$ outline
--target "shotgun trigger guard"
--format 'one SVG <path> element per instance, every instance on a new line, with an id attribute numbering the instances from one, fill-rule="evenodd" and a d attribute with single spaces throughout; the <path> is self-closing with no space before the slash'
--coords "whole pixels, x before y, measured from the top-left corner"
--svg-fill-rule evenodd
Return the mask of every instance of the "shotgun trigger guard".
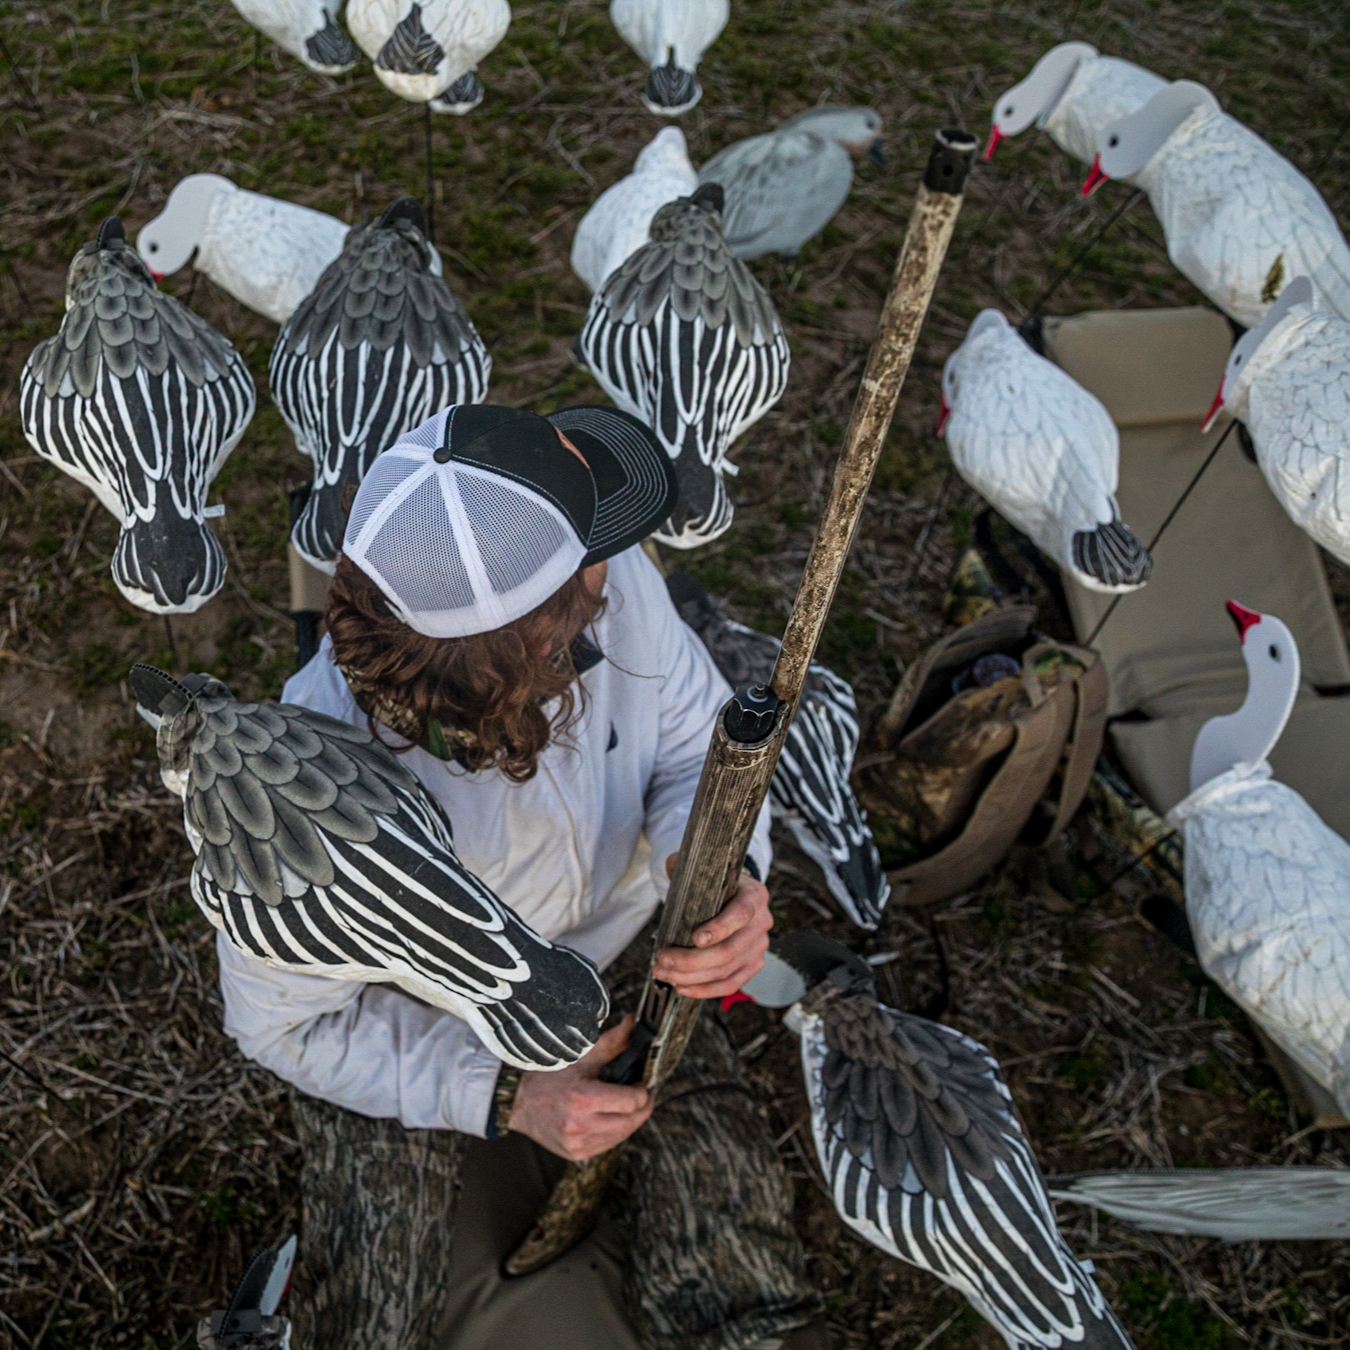
<path id="1" fill-rule="evenodd" d="M 662 1022 L 673 992 L 672 986 L 649 979 L 628 1046 L 601 1070 L 600 1077 L 603 1082 L 626 1085 L 637 1085 L 643 1082 L 647 1063 L 661 1028 Z"/>

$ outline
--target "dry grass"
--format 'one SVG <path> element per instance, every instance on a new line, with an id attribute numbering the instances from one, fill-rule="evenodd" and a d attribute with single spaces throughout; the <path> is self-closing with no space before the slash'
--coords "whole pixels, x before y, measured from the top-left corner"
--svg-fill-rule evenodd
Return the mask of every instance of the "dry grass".
<path id="1" fill-rule="evenodd" d="M 115 525 L 75 484 L 34 459 L 18 431 L 16 379 L 29 348 L 59 324 L 64 267 L 101 217 L 119 211 L 134 230 L 185 172 L 207 171 L 353 219 L 422 184 L 420 121 L 362 71 L 335 81 L 313 76 L 252 35 L 223 1 L 81 3 L 0 4 L 0 327 L 0 1050 L 0 1345 L 181 1347 L 200 1311 L 218 1303 L 250 1247 L 295 1225 L 296 1153 L 276 1081 L 245 1063 L 222 1036 L 210 933 L 185 891 L 188 850 L 120 681 L 133 659 L 169 660 L 163 624 L 126 607 L 106 576 Z M 696 160 L 817 100 L 869 103 L 886 117 L 890 171 L 863 166 L 848 207 L 794 264 L 757 263 L 791 334 L 795 362 L 788 397 L 738 448 L 737 524 L 690 561 L 704 582 L 761 626 L 781 625 L 824 493 L 931 129 L 950 120 L 983 130 L 991 100 L 1054 41 L 1083 36 L 1172 77 L 1197 76 L 1317 181 L 1345 213 L 1350 48 L 1339 3 L 1044 3 L 737 0 L 732 25 L 704 63 L 705 100 L 683 121 Z M 1003 1059 L 1047 1171 L 1162 1164 L 1350 1161 L 1344 1138 L 1299 1132 L 1243 1021 L 1189 963 L 1133 921 L 1129 896 L 1060 900 L 1031 859 L 1014 858 L 976 893 L 924 918 L 897 912 L 868 950 L 900 950 L 891 998 L 911 1006 L 935 989 L 935 932 L 951 968 L 950 1022 L 986 1040 Z M 642 76 L 596 0 L 529 0 L 483 71 L 489 101 L 469 118 L 436 124 L 437 231 L 458 291 L 495 355 L 494 400 L 545 410 L 598 392 L 566 359 L 588 297 L 565 262 L 576 218 L 656 129 L 635 99 Z M 1078 201 L 1079 166 L 1026 136 L 977 174 L 824 649 L 875 711 L 904 661 L 940 631 L 939 590 L 976 502 L 956 483 L 943 492 L 943 452 L 929 434 L 941 360 L 983 304 L 1020 314 L 1120 198 Z M 1144 1237 L 1065 1209 L 1072 1242 L 1091 1258 L 1141 1347 L 1336 1346 L 1350 1341 L 1346 1254 L 1329 1244 L 1238 1246 Z M 173 627 L 182 664 L 215 671 L 242 695 L 275 696 L 291 663 L 284 566 L 285 488 L 305 473 L 267 399 L 220 481 L 230 578 L 220 598 Z M 799 1177 L 800 1219 L 840 1345 L 854 1348 L 995 1346 L 958 1297 L 844 1235 L 816 1186 L 790 1043 L 756 1010 L 739 1008 L 736 1027 L 781 1121 L 782 1150 Z M 1055 310 L 1190 302 L 1194 296 L 1161 256 L 1156 224 L 1140 205 L 1056 295 Z M 239 345 L 262 386 L 274 329 L 190 272 L 166 283 Z M 809 864 L 787 852 L 774 880 L 782 919 L 843 932 Z M 1081 868 L 1100 847 L 1084 825 L 1072 855 Z"/>

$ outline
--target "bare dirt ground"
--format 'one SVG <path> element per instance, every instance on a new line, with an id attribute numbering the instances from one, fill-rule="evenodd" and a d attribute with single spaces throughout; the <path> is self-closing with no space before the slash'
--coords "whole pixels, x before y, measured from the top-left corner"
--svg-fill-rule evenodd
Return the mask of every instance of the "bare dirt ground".
<path id="1" fill-rule="evenodd" d="M 314 76 L 251 32 L 223 0 L 0 3 L 0 1050 L 0 1346 L 187 1346 L 197 1316 L 222 1300 L 250 1249 L 295 1227 L 297 1157 L 282 1091 L 221 1036 L 211 933 L 185 889 L 190 853 L 122 681 L 133 660 L 173 663 L 163 622 L 130 609 L 107 577 L 116 525 L 80 487 L 35 458 L 19 433 L 16 386 L 27 352 L 59 324 L 66 263 L 107 214 L 144 224 L 183 174 L 205 171 L 354 220 L 423 185 L 421 119 L 362 70 L 335 80 Z M 952 121 L 984 132 L 992 100 L 1054 42 L 1081 37 L 1172 77 L 1195 77 L 1318 182 L 1344 220 L 1350 210 L 1350 38 L 1339 2 L 1051 3 L 735 0 L 731 25 L 701 67 L 705 99 L 683 122 L 695 160 L 819 101 L 869 104 L 884 115 L 890 168 L 861 165 L 849 205 L 795 262 L 757 262 L 791 336 L 794 370 L 783 403 L 739 444 L 733 530 L 688 561 L 743 619 L 777 632 L 799 575 L 932 130 Z M 1301 1130 L 1243 1019 L 1115 893 L 1066 902 L 1028 860 L 1015 856 L 976 892 L 927 916 L 896 912 L 862 949 L 900 952 L 889 997 L 910 1007 L 936 987 L 936 934 L 950 962 L 950 1020 L 999 1054 L 1047 1172 L 1152 1165 L 1350 1162 L 1344 1137 Z M 468 119 L 438 119 L 433 137 L 438 235 L 451 281 L 494 354 L 493 400 L 543 411 L 600 394 L 566 357 L 589 297 L 566 263 L 576 219 L 657 129 L 636 99 L 644 77 L 596 0 L 530 0 L 481 72 L 489 97 Z M 978 502 L 945 472 L 945 452 L 931 434 L 941 362 L 984 304 L 1019 317 L 1119 201 L 1119 187 L 1080 202 L 1081 168 L 1029 133 L 977 172 L 823 651 L 875 714 L 906 662 L 939 632 L 942 583 Z M 1350 1344 L 1350 1256 L 1333 1244 L 1239 1245 L 1150 1237 L 1065 1207 L 1062 1221 L 1143 1349 Z M 273 327 L 188 270 L 164 283 L 238 344 L 260 384 L 259 413 L 218 483 L 230 576 L 220 597 L 173 627 L 180 668 L 211 669 L 243 696 L 275 696 L 293 663 L 285 571 L 286 489 L 308 476 L 264 390 Z M 841 1347 L 995 1347 L 996 1339 L 958 1296 L 846 1235 L 820 1191 L 790 1041 L 757 1009 L 732 1013 L 798 1179 L 799 1218 Z M 1055 295 L 1053 311 L 1196 302 L 1161 251 L 1158 227 L 1141 203 Z M 817 924 L 852 940 L 809 863 L 785 847 L 773 881 L 782 924 Z"/>

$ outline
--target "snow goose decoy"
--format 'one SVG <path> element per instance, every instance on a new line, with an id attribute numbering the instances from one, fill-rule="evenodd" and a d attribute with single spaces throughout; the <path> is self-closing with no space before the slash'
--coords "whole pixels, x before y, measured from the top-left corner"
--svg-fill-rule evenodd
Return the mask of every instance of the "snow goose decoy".
<path id="1" fill-rule="evenodd" d="M 721 225 L 722 189 L 712 183 L 660 208 L 651 222 L 649 241 L 612 273 L 594 297 L 573 352 L 592 370 L 605 392 L 619 406 L 652 427 L 675 464 L 681 494 L 674 513 L 655 537 L 675 548 L 694 548 L 717 537 L 729 526 L 733 512 L 722 477 L 737 470 L 727 461 L 728 446 L 776 403 L 786 387 L 790 356 L 787 341 L 769 296 L 724 242 Z"/>
<path id="2" fill-rule="evenodd" d="M 265 1248 L 253 1257 L 225 1309 L 216 1311 L 199 1323 L 196 1338 L 199 1350 L 289 1350 L 291 1343 L 291 1323 L 276 1311 L 288 1288 L 297 1245 L 295 1237 L 290 1237 L 276 1247 Z"/>
<path id="3" fill-rule="evenodd" d="M 773 251 L 789 258 L 826 226 L 846 201 L 853 179 L 853 155 L 865 154 L 884 167 L 880 116 L 866 107 L 815 107 L 794 117 L 774 131 L 742 140 L 724 148 L 699 170 L 700 184 L 718 183 L 725 193 L 724 235 L 734 255 L 750 260 Z"/>
<path id="4" fill-rule="evenodd" d="M 340 255 L 349 226 L 322 212 L 240 188 L 228 179 L 214 174 L 196 174 L 183 179 L 172 189 L 163 211 L 140 230 L 136 242 L 137 252 L 156 279 L 172 274 L 192 260 L 195 267 L 242 304 L 281 324 L 313 289 L 324 269 Z"/>
<path id="5" fill-rule="evenodd" d="M 350 37 L 336 21 L 340 0 L 232 0 L 234 7 L 246 21 L 315 72 L 332 75 L 353 69 L 360 59 L 360 53 Z"/>
<path id="6" fill-rule="evenodd" d="M 485 93 L 476 73 L 477 65 L 499 44 L 509 28 L 512 13 L 507 0 L 365 0 L 348 0 L 347 22 L 354 38 L 372 60 L 377 77 L 395 94 L 408 101 L 426 104 L 435 112 L 465 114 L 481 102 Z"/>
<path id="7" fill-rule="evenodd" d="M 944 368 L 938 433 L 944 433 L 957 473 L 1085 587 L 1102 593 L 1134 590 L 1147 581 L 1152 565 L 1148 552 L 1120 518 L 1115 496 L 1119 458 L 1119 435 L 1102 403 L 1059 368 L 1033 351 L 999 311 L 988 309 L 979 314 Z"/>
<path id="8" fill-rule="evenodd" d="M 592 292 L 598 290 L 607 277 L 625 260 L 648 241 L 651 220 L 658 209 L 673 200 L 693 193 L 698 185 L 698 175 L 689 159 L 684 134 L 674 126 L 662 128 L 637 156 L 632 172 L 604 191 L 586 213 L 578 225 L 571 249 L 571 266 Z"/>
<path id="9" fill-rule="evenodd" d="M 990 160 L 1000 142 L 1033 126 L 1045 131 L 1059 148 L 1080 162 L 1091 165 L 1097 153 L 1097 135 L 1107 124 L 1140 108 L 1168 82 L 1144 68 L 1124 60 L 1100 55 L 1096 48 L 1084 42 L 1067 42 L 1048 50 L 1022 81 L 1012 87 L 995 102 L 984 159 Z"/>
<path id="10" fill-rule="evenodd" d="M 352 228 L 339 255 L 281 330 L 268 367 L 273 396 L 303 453 L 309 453 L 314 463 L 313 489 L 291 536 L 297 550 L 308 563 L 332 573 L 344 528 L 342 498 L 347 485 L 359 483 L 375 457 L 399 437 L 447 406 L 483 400 L 492 362 L 470 319 L 437 272 L 439 259 L 425 236 L 421 208 L 412 197 L 396 200 L 375 223 Z"/>
<path id="11" fill-rule="evenodd" d="M 1236 342 L 1204 429 L 1224 410 L 1248 426 L 1259 464 L 1274 495 L 1295 523 L 1342 562 L 1350 564 L 1350 371 L 1350 325 L 1319 306 L 1312 283 L 1304 276 L 1291 281 L 1259 324 Z"/>
<path id="12" fill-rule="evenodd" d="M 770 785 L 772 815 L 789 827 L 799 847 L 822 869 L 828 887 L 853 922 L 866 929 L 875 929 L 891 891 L 873 838 L 848 781 L 860 735 L 856 699 L 849 684 L 821 664 L 812 661 L 806 687 Z M 681 570 L 667 578 L 668 591 L 682 619 L 699 636 L 723 677 L 734 687 L 768 683 L 781 644 L 775 639 L 728 620 L 695 579 Z"/>
<path id="13" fill-rule="evenodd" d="M 729 18 L 729 0 L 611 0 L 610 18 L 622 38 L 652 69 L 641 100 L 651 113 L 674 117 L 694 107 L 703 94 L 695 73 L 702 56 L 721 33 Z"/>
<path id="14" fill-rule="evenodd" d="M 871 968 L 846 948 L 813 932 L 790 933 L 772 944 L 760 974 L 746 984 L 742 995 L 761 1006 L 789 1009 L 784 1022 L 799 1035 L 816 1151 L 837 1211 L 847 1225 L 878 1249 L 927 1271 L 960 1292 L 1015 1350 L 1081 1345 L 1096 1350 L 1129 1350 L 1130 1343 L 1085 1265 L 1076 1259 L 1061 1237 L 1040 1168 L 1019 1123 L 999 1064 L 985 1047 L 957 1031 L 877 1002 Z"/>
<path id="15" fill-rule="evenodd" d="M 161 774 L 167 788 L 183 798 L 186 833 L 197 855 L 191 875 L 192 894 L 207 918 L 239 951 L 275 967 L 312 975 L 391 983 L 467 1022 L 492 1053 L 524 1069 L 556 1069 L 574 1061 L 593 1045 L 608 1008 L 607 993 L 590 961 L 540 938 L 461 864 L 453 848 L 451 822 L 435 799 L 389 749 L 368 731 L 298 706 L 236 702 L 223 684 L 200 674 L 180 682 L 149 666 L 136 665 L 128 678 L 138 703 L 156 725 Z"/>
<path id="16" fill-rule="evenodd" d="M 1309 1079 L 1314 1101 L 1329 1094 L 1344 1115 L 1350 1106 L 1350 845 L 1330 829 L 1296 791 L 1272 778 L 1267 758 L 1282 734 L 1300 688 L 1299 650 L 1286 624 L 1230 601 L 1227 606 L 1239 633 L 1249 681 L 1246 698 L 1236 713 L 1211 719 L 1200 728 L 1192 752 L 1189 795 L 1167 815 L 1171 825 L 1184 826 L 1186 909 L 1202 969 L 1232 998 Z"/>
<path id="17" fill-rule="evenodd" d="M 35 450 L 92 491 L 121 524 L 121 532 L 110 566 L 118 589 L 136 606 L 160 614 L 192 612 L 208 601 L 223 585 L 226 558 L 205 520 L 224 510 L 206 506 L 207 490 L 253 416 L 256 400 L 253 380 L 241 357 L 224 337 L 177 300 L 160 292 L 114 217 L 76 255 L 67 273 L 66 310 L 59 332 L 33 349 L 21 376 L 20 409 L 24 434 Z"/>
<path id="18" fill-rule="evenodd" d="M 1243 327 L 1254 328 L 1291 278 L 1306 274 L 1338 315 L 1350 319 L 1350 250 L 1335 217 L 1311 182 L 1260 137 L 1222 110 L 1217 98 L 1201 84 L 1183 80 L 1167 85 L 1136 112 L 1112 122 L 1099 133 L 1097 157 L 1082 190 L 1086 196 L 1109 178 L 1129 177 L 1146 192 L 1164 232 L 1170 261 L 1215 305 Z"/>

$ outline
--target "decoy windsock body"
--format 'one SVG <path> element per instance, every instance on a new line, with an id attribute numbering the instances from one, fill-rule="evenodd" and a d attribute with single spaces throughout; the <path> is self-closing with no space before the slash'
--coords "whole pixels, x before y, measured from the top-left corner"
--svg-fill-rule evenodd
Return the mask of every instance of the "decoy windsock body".
<path id="1" fill-rule="evenodd" d="M 1108 178 L 1128 177 L 1146 191 L 1165 235 L 1169 257 L 1177 268 L 1222 311 L 1245 328 L 1255 327 L 1291 278 L 1306 274 L 1337 315 L 1350 319 L 1350 249 L 1336 219 L 1313 184 L 1265 141 L 1224 111 L 1209 89 L 1188 80 L 1169 84 L 1136 112 L 1107 125 L 1099 134 L 1097 158 L 1082 191 L 1086 194 Z"/>
<path id="2" fill-rule="evenodd" d="M 225 555 L 205 520 L 223 511 L 206 506 L 207 490 L 254 414 L 256 395 L 252 378 L 240 355 L 222 335 L 175 299 L 160 292 L 114 217 L 74 257 L 66 278 L 66 311 L 59 332 L 33 349 L 21 376 L 20 410 L 24 434 L 35 450 L 88 488 L 119 522 L 122 530 L 110 565 L 114 581 L 130 602 L 152 612 L 168 614 L 196 611 L 222 587 L 225 573 Z"/>
<path id="3" fill-rule="evenodd" d="M 359 62 L 360 54 L 351 38 L 337 22 L 336 16 L 341 0 L 232 0 L 234 7 L 244 19 L 312 70 L 326 74 L 338 74 L 351 69 Z"/>
<path id="4" fill-rule="evenodd" d="M 1115 496 L 1118 478 L 1119 446 L 1118 433 L 1102 403 L 1059 368 L 1034 352 L 997 310 L 984 310 L 976 317 L 960 347 L 947 361 L 943 375 L 943 409 L 939 422 L 958 473 L 1001 513 L 1085 587 L 1100 592 L 1123 592 L 1142 586 L 1152 570 L 1148 553 L 1120 518 Z"/>
<path id="5" fill-rule="evenodd" d="M 879 1004 L 868 965 L 838 944 L 801 930 L 772 943 L 762 973 L 746 984 L 743 995 L 766 1007 L 789 1007 L 785 1023 L 799 1034 L 815 1146 L 836 1210 L 845 1223 L 874 1247 L 930 1272 L 960 1292 L 1015 1350 L 1080 1346 L 1090 1350 L 1129 1350 L 1131 1343 L 1091 1276 L 1061 1237 L 1040 1168 L 1019 1123 L 999 1064 L 984 1046 L 948 1027 Z"/>
<path id="6" fill-rule="evenodd" d="M 282 324 L 312 290 L 326 267 L 340 255 L 349 226 L 322 212 L 240 188 L 228 179 L 211 173 L 185 177 L 173 189 L 162 213 L 142 228 L 136 239 L 136 249 L 152 274 L 159 278 L 177 271 L 189 262 L 242 304 Z"/>
<path id="7" fill-rule="evenodd" d="M 648 240 L 652 218 L 661 207 L 675 199 L 693 194 L 698 184 L 698 175 L 689 158 L 683 132 L 670 125 L 659 131 L 637 156 L 632 172 L 604 191 L 579 222 L 573 241 L 570 260 L 574 271 L 594 293 L 610 274 Z"/>
<path id="8" fill-rule="evenodd" d="M 786 386 L 790 356 L 786 337 L 770 299 L 743 262 L 732 255 L 721 234 L 722 189 L 710 184 L 659 209 L 652 221 L 649 241 L 611 274 L 593 298 L 574 351 L 592 371 L 606 393 L 620 407 L 652 427 L 675 464 L 681 494 L 675 512 L 655 537 L 676 548 L 692 548 L 718 537 L 729 525 L 733 514 L 722 477 L 737 472 L 726 458 L 730 444 L 777 403 Z"/>
<path id="9" fill-rule="evenodd" d="M 856 925 L 875 929 L 891 891 L 871 832 L 848 780 L 860 737 L 856 699 L 849 684 L 818 662 L 812 662 L 803 695 L 770 785 L 772 815 L 789 827 L 799 847 L 821 868 L 830 891 Z M 683 621 L 697 633 L 723 677 L 734 687 L 768 683 L 781 645 L 778 640 L 729 620 L 689 573 L 677 572 L 667 578 L 667 588 Z"/>
<path id="10" fill-rule="evenodd" d="M 1322 307 L 1308 278 L 1293 279 L 1259 324 L 1236 342 L 1209 420 L 1223 410 L 1244 423 L 1251 434 L 1259 464 L 1274 494 L 1289 515 L 1311 538 L 1342 562 L 1350 565 L 1350 324 Z"/>
<path id="11" fill-rule="evenodd" d="M 724 28 L 729 17 L 729 0 L 611 0 L 610 18 L 622 38 L 652 69 L 642 100 L 648 110 L 658 115 L 675 116 L 689 110 L 701 99 L 702 90 L 695 75 L 699 61 Z"/>
<path id="12" fill-rule="evenodd" d="M 731 144 L 708 161 L 699 171 L 699 183 L 718 183 L 724 191 L 723 230 L 728 245 L 739 258 L 752 259 L 773 251 L 790 257 L 826 226 L 846 201 L 853 181 L 853 155 L 865 154 L 884 165 L 880 116 L 868 108 L 825 106 L 804 111 L 773 131 Z"/>
<path id="13" fill-rule="evenodd" d="M 177 681 L 149 666 L 137 665 L 129 678 L 136 700 L 154 723 L 164 784 L 184 799 L 186 832 L 197 856 L 191 875 L 192 894 L 208 920 L 244 954 L 280 969 L 339 979 L 390 983 L 466 1021 L 493 1054 L 524 1069 L 556 1069 L 576 1060 L 594 1044 L 609 1006 L 606 989 L 589 961 L 538 936 L 461 864 L 453 848 L 451 823 L 438 802 L 390 750 L 368 731 L 298 706 L 236 702 L 221 683 L 201 674 Z"/>
<path id="14" fill-rule="evenodd" d="M 475 71 L 478 64 L 499 44 L 509 28 L 511 13 L 508 0 L 348 0 L 347 22 L 353 36 L 373 62 L 377 77 L 396 95 L 413 102 L 430 103 L 435 112 L 465 113 L 482 101 L 484 91 Z"/>
<path id="15" fill-rule="evenodd" d="M 1297 792 L 1272 778 L 1267 758 L 1283 731 L 1300 687 L 1299 653 L 1291 632 L 1279 619 L 1228 603 L 1240 636 L 1250 687 L 1238 712 L 1210 720 L 1199 731 L 1192 754 L 1189 795 L 1169 812 L 1169 822 L 1184 827 L 1186 909 L 1201 965 L 1207 973 L 1309 1077 L 1350 1114 L 1350 845 L 1329 828 Z"/>
<path id="16" fill-rule="evenodd" d="M 314 566 L 333 571 L 345 524 L 341 501 L 347 485 L 359 483 L 377 455 L 447 405 L 481 402 L 486 392 L 492 360 L 464 310 L 431 264 L 435 255 L 425 238 L 421 209 L 413 198 L 400 198 L 373 224 L 352 228 L 339 258 L 326 269 L 315 288 L 281 329 L 268 367 L 273 396 L 303 453 L 314 461 L 313 489 L 291 536 L 298 552 Z"/>
<path id="17" fill-rule="evenodd" d="M 991 159 L 999 142 L 1033 126 L 1045 131 L 1059 148 L 1080 162 L 1091 165 L 1096 154 L 1098 133 L 1109 123 L 1140 108 L 1168 82 L 1145 69 L 1126 60 L 1100 55 L 1095 47 L 1083 42 L 1066 42 L 1051 49 L 1040 58 L 1026 77 L 995 101 L 985 159 Z"/>

